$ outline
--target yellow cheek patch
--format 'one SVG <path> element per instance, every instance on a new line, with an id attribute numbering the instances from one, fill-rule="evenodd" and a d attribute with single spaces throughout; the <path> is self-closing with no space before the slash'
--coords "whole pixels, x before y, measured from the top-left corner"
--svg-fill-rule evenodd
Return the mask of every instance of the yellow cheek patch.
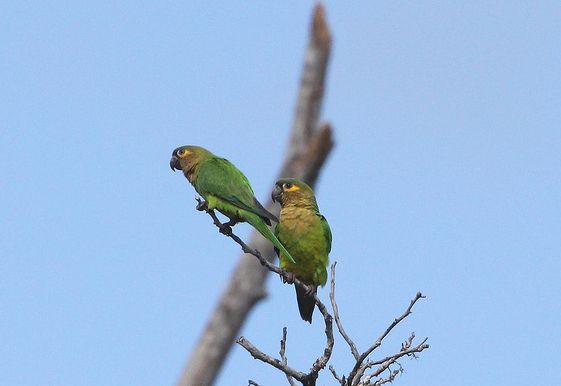
<path id="1" fill-rule="evenodd" d="M 284 191 L 287 192 L 293 192 L 301 189 L 299 188 L 301 187 L 299 187 L 295 185 L 294 185 L 289 188 L 285 188 Z"/>
<path id="2" fill-rule="evenodd" d="M 183 159 L 184 158 L 191 154 L 192 154 L 192 152 L 188 150 L 182 150 L 184 151 L 179 151 L 177 154 L 178 157 Z"/>

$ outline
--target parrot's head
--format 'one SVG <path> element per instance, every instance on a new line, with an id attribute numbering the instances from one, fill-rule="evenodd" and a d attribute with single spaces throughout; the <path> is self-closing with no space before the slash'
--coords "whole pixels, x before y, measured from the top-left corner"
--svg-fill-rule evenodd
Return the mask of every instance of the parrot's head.
<path id="1" fill-rule="evenodd" d="M 317 206 L 313 190 L 304 182 L 300 180 L 291 178 L 285 178 L 277 181 L 271 196 L 273 201 L 279 202 L 282 207 L 289 205 L 298 206 Z"/>
<path id="2" fill-rule="evenodd" d="M 178 170 L 182 170 L 185 176 L 191 181 L 191 178 L 202 161 L 212 156 L 212 153 L 202 147 L 196 146 L 188 145 L 176 148 L 173 152 L 170 162 L 170 166 L 173 171 Z"/>

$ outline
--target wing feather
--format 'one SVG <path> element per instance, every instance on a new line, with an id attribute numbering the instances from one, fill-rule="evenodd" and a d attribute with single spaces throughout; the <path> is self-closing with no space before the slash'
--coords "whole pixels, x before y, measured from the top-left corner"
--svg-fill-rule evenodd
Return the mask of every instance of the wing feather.
<path id="1" fill-rule="evenodd" d="M 247 177 L 234 165 L 230 161 L 218 157 L 214 157 L 205 161 L 201 164 L 196 183 L 196 188 L 199 193 L 203 195 L 208 193 L 216 196 L 240 208 L 254 213 L 266 219 L 277 221 L 276 217 L 266 210 L 258 201 L 255 196 Z"/>
<path id="2" fill-rule="evenodd" d="M 321 221 L 323 229 L 323 232 L 326 240 L 327 252 L 328 254 L 331 250 L 332 238 L 332 234 L 330 228 L 330 227 L 326 219 L 322 214 L 321 216 Z"/>

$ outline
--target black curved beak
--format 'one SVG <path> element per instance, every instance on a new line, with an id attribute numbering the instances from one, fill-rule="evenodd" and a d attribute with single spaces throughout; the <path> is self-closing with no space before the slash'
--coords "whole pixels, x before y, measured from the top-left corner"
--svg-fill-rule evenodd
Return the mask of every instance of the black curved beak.
<path id="1" fill-rule="evenodd" d="M 171 158 L 170 163 L 170 167 L 173 171 L 180 170 L 181 170 L 181 166 L 180 165 L 179 160 L 174 154 Z"/>
<path id="2" fill-rule="evenodd" d="M 277 202 L 281 203 L 282 195 L 282 190 L 280 186 L 276 185 L 272 192 L 271 197 L 273 202 Z"/>

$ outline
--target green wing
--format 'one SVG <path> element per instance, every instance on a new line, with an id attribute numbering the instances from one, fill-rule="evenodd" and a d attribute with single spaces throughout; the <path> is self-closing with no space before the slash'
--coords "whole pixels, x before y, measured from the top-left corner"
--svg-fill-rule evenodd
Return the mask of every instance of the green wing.
<path id="1" fill-rule="evenodd" d="M 327 252 L 328 254 L 331 250 L 332 238 L 332 234 L 330 228 L 330 227 L 326 219 L 323 215 L 319 215 L 321 216 L 321 222 L 323 230 L 323 231 L 326 241 Z"/>
<path id="2" fill-rule="evenodd" d="M 197 191 L 202 195 L 211 194 L 240 208 L 254 213 L 262 217 L 277 221 L 276 217 L 267 211 L 257 200 L 247 178 L 237 167 L 227 160 L 219 157 L 214 157 L 204 161 L 201 165 L 195 185 Z"/>

